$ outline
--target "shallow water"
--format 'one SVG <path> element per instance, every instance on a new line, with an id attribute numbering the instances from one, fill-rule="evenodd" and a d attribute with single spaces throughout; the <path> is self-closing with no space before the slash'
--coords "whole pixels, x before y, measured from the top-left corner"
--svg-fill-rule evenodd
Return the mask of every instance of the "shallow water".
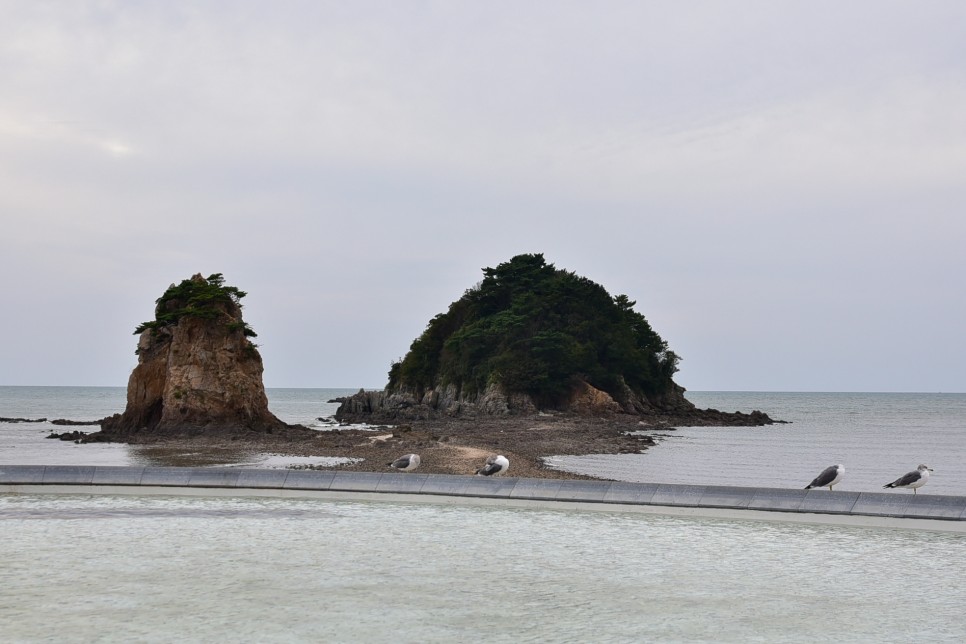
<path id="1" fill-rule="evenodd" d="M 748 412 L 756 408 L 790 423 L 760 427 L 712 428 L 680 428 L 675 431 L 650 432 L 660 444 L 640 454 L 576 456 L 557 456 L 547 462 L 565 470 L 611 479 L 646 482 L 802 488 L 830 464 L 843 463 L 847 473 L 835 490 L 882 491 L 882 486 L 925 462 L 935 470 L 929 481 L 918 493 L 966 495 L 966 394 L 689 392 L 687 397 L 699 407 Z M 894 493 L 912 494 L 906 489 Z"/>
<path id="2" fill-rule="evenodd" d="M 232 464 L 253 467 L 279 467 L 315 465 L 334 465 L 347 460 L 321 457 L 311 459 L 279 457 L 271 454 L 254 457 L 243 455 L 171 455 L 155 458 L 152 451 L 119 444 L 91 444 L 77 445 L 72 442 L 47 439 L 48 434 L 78 430 L 85 432 L 98 431 L 98 426 L 59 426 L 48 422 L 60 418 L 78 421 L 90 421 L 123 412 L 126 404 L 126 389 L 122 387 L 24 387 L 0 386 L 0 417 L 33 419 L 46 418 L 46 423 L 0 423 L 0 463 L 32 465 L 99 465 L 103 466 L 154 465 L 193 465 L 198 466 Z M 284 422 L 325 430 L 334 424 L 318 419 L 332 417 L 339 404 L 327 402 L 337 397 L 355 393 L 356 389 L 268 389 L 269 409 Z"/>
<path id="3" fill-rule="evenodd" d="M 748 412 L 756 408 L 791 424 L 746 428 L 681 428 L 676 431 L 651 432 L 660 444 L 640 454 L 574 456 L 560 455 L 547 462 L 562 469 L 616 480 L 802 488 L 829 464 L 844 463 L 847 474 L 836 490 L 881 491 L 882 486 L 924 462 L 934 468 L 934 475 L 920 493 L 966 495 L 966 394 L 688 392 L 687 396 L 699 407 Z M 22 464 L 133 465 L 163 465 L 146 457 L 151 451 L 106 444 L 77 445 L 43 438 L 52 431 L 61 432 L 72 428 L 42 423 L 0 423 L 0 463 Z M 0 417 L 91 419 L 122 411 L 125 403 L 124 387 L 0 387 Z M 338 405 L 327 400 L 355 392 L 351 389 L 268 389 L 270 409 L 284 421 L 326 429 L 327 424 L 316 419 L 333 415 Z M 265 455 L 255 459 L 238 456 L 233 463 L 256 467 L 306 466 L 314 463 Z M 186 454 L 184 464 L 197 465 L 225 464 L 225 459 L 213 461 Z"/>
<path id="4" fill-rule="evenodd" d="M 842 641 L 961 641 L 966 635 L 966 589 L 959 578 L 966 567 L 966 539 L 959 535 L 655 516 L 498 508 L 378 504 L 259 498 L 24 496 L 0 496 L 0 539 L 5 557 L 0 571 L 6 600 L 0 604 L 0 632 L 11 641 L 233 641 L 448 642 L 475 639 L 503 642 L 585 641 L 604 642 L 658 641 L 811 642 L 832 638 Z"/>
<path id="5" fill-rule="evenodd" d="M 0 605 L 0 639 L 7 641 L 236 641 L 445 642 L 479 639 L 501 642 L 588 641 L 810 642 L 830 638 L 846 641 L 895 641 L 912 638 L 954 643 L 966 639 L 966 589 L 959 580 L 966 565 L 966 538 L 955 534 L 655 516 L 480 507 L 375 504 L 260 498 L 26 496 L 0 495 L 0 577 L 5 599 Z M 761 428 L 692 428 L 660 433 L 661 444 L 644 454 L 578 458 L 574 463 L 597 475 L 636 480 L 801 487 L 828 463 L 846 462 L 848 472 L 841 489 L 874 489 L 924 460 L 938 471 L 923 492 L 966 494 L 961 464 L 966 461 L 966 396 L 906 394 L 688 394 L 699 405 L 729 411 L 759 409 L 793 424 Z M 96 418 L 124 409 L 124 388 L 0 388 L 0 416 Z M 56 427 L 0 424 L 0 463 L 133 465 L 127 446 L 70 444 L 41 438 Z M 270 406 L 284 421 L 306 423 L 335 412 L 323 406 L 334 390 L 269 390 Z"/>

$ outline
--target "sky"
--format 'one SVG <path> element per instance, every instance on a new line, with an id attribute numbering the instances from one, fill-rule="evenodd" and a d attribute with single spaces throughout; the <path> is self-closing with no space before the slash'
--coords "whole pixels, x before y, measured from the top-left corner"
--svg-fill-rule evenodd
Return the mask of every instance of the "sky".
<path id="1" fill-rule="evenodd" d="M 675 381 L 690 390 L 966 392 L 966 3 L 955 1 L 540 1 L 71 1 L 0 1 L 0 385 L 125 385 L 136 362 L 134 327 L 154 316 L 154 302 L 172 282 L 217 272 L 245 292 L 245 320 L 257 331 L 267 387 L 383 387 L 391 361 L 401 358 L 430 320 L 482 278 L 482 271 L 521 253 L 543 253 L 547 261 L 627 295 L 682 360 Z"/>

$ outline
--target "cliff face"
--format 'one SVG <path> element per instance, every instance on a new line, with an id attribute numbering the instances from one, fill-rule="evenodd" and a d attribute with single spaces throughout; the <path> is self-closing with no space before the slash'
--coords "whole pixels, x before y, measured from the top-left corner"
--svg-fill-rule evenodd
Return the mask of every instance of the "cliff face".
<path id="1" fill-rule="evenodd" d="M 335 416 L 341 422 L 390 423 L 403 421 L 428 420 L 441 417 L 462 418 L 527 415 L 536 414 L 541 411 L 529 395 L 520 393 L 506 394 L 498 385 L 492 385 L 478 395 L 464 396 L 452 385 L 428 390 L 422 394 L 410 389 L 374 391 L 361 391 L 342 400 Z M 694 405 L 683 397 L 683 388 L 677 387 L 653 401 L 635 394 L 625 386 L 620 401 L 584 382 L 579 382 L 573 389 L 566 405 L 557 411 L 593 416 L 608 416 L 616 414 L 654 415 L 672 413 L 687 415 L 695 411 Z"/>
<path id="2" fill-rule="evenodd" d="M 468 420 L 518 416 L 525 417 L 543 413 L 526 394 L 505 395 L 497 386 L 491 386 L 479 396 L 460 396 L 453 385 L 438 390 L 433 389 L 420 396 L 412 391 L 361 391 L 343 399 L 335 415 L 339 421 L 353 423 L 381 423 L 392 424 L 447 419 Z M 608 418 L 617 420 L 631 418 L 646 426 L 762 426 L 777 422 L 761 411 L 743 412 L 724 412 L 714 409 L 698 409 L 684 397 L 684 389 L 678 386 L 652 400 L 630 394 L 623 402 L 616 400 L 607 393 L 581 382 L 574 387 L 568 402 L 564 407 L 550 410 L 553 415 L 560 413 L 586 418 L 591 424 L 594 419 Z"/>
<path id="3" fill-rule="evenodd" d="M 340 422 L 371 423 L 424 420 L 440 417 L 469 417 L 493 415 L 500 416 L 535 413 L 537 408 L 526 394 L 506 395 L 494 385 L 476 397 L 461 396 L 454 385 L 428 390 L 421 395 L 416 390 L 404 389 L 397 391 L 361 391 L 342 400 L 335 416 Z"/>
<path id="4" fill-rule="evenodd" d="M 102 420 L 102 431 L 111 434 L 152 433 L 173 434 L 225 431 L 269 432 L 287 426 L 270 412 L 262 380 L 263 366 L 261 356 L 247 337 L 254 334 L 243 321 L 239 301 L 245 293 L 221 285 L 221 276 L 216 274 L 206 279 L 199 274 L 184 282 L 178 287 L 172 286 L 158 302 L 155 321 L 142 325 L 137 350 L 138 362 L 129 379 L 125 412 Z"/>

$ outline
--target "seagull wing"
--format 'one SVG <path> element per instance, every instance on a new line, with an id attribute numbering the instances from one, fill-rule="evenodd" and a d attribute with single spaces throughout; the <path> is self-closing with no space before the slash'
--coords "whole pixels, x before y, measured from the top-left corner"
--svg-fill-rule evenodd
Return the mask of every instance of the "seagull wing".
<path id="1" fill-rule="evenodd" d="M 887 486 L 892 487 L 898 487 L 907 486 L 923 478 L 920 472 L 918 470 L 907 473 Z"/>
<path id="2" fill-rule="evenodd" d="M 838 470 L 837 466 L 830 466 L 821 472 L 806 488 L 807 489 L 815 487 L 824 487 L 829 485 L 835 478 L 837 476 Z"/>

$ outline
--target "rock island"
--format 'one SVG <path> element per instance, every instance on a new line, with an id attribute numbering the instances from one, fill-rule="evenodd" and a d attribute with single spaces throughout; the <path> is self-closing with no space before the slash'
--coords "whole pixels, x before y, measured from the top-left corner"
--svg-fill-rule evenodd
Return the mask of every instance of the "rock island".
<path id="1" fill-rule="evenodd" d="M 672 378 L 680 360 L 625 295 L 611 296 L 602 286 L 546 262 L 542 254 L 526 254 L 483 271 L 484 279 L 432 319 L 401 360 L 392 364 L 384 390 L 360 392 L 342 400 L 336 416 L 343 426 L 327 432 L 284 423 L 270 412 L 262 380 L 263 360 L 251 338 L 256 336 L 240 313 L 244 291 L 225 285 L 222 274 L 196 275 L 168 288 L 156 302 L 155 318 L 136 327 L 138 363 L 129 379 L 125 412 L 101 420 L 101 432 L 85 436 L 83 441 L 119 441 L 137 445 L 147 462 L 169 465 L 196 465 L 238 462 L 253 454 L 266 452 L 296 456 L 338 456 L 359 459 L 347 467 L 378 472 L 401 453 L 421 454 L 420 472 L 472 474 L 491 453 L 509 456 L 512 476 L 585 478 L 545 468 L 541 458 L 557 454 L 636 453 L 654 443 L 643 430 L 687 425 L 726 426 L 770 424 L 774 421 L 761 411 L 729 413 L 696 409 Z"/>
<path id="2" fill-rule="evenodd" d="M 363 391 L 343 399 L 335 417 L 345 423 L 384 423 L 398 426 L 387 445 L 402 451 L 424 451 L 423 463 L 432 462 L 431 453 L 457 461 L 460 451 L 478 457 L 486 451 L 509 455 L 515 475 L 540 476 L 541 457 L 557 454 L 638 452 L 653 442 L 642 429 L 682 426 L 757 426 L 776 422 L 760 411 L 727 413 L 712 409 L 700 410 L 685 398 L 684 389 L 672 381 L 680 360 L 626 295 L 611 296 L 603 286 L 546 262 L 542 254 L 525 254 L 483 271 L 483 279 L 431 321 L 403 358 L 390 366 L 388 385 L 382 391 Z"/>

